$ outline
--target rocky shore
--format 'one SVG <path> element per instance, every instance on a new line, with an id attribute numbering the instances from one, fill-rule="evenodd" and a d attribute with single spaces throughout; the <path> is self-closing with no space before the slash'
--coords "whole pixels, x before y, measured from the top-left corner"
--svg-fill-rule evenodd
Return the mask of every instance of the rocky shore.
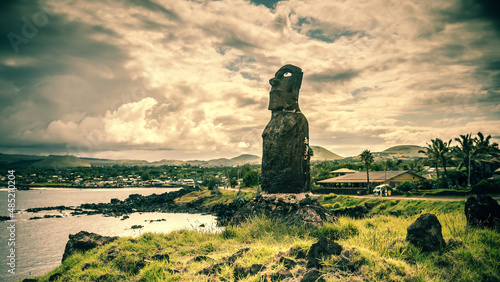
<path id="1" fill-rule="evenodd" d="M 118 217 L 137 212 L 159 212 L 182 213 L 200 213 L 204 214 L 208 213 L 212 213 L 212 209 L 200 204 L 204 198 L 200 198 L 194 201 L 186 203 L 175 203 L 175 199 L 179 198 L 191 192 L 199 190 L 196 188 L 183 188 L 177 191 L 168 192 L 161 194 L 155 194 L 144 196 L 137 194 L 131 194 L 126 200 L 113 199 L 108 203 L 89 203 L 83 204 L 77 207 L 63 206 L 32 208 L 25 210 L 34 213 L 42 211 L 59 210 L 57 211 L 70 210 L 72 215 L 88 215 L 101 214 L 107 216 L 111 216 Z"/>

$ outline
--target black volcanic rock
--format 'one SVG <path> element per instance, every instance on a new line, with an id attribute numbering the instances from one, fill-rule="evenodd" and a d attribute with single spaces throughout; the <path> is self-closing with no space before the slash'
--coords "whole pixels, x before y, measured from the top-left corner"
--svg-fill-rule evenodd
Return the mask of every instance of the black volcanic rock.
<path id="1" fill-rule="evenodd" d="M 219 222 L 234 224 L 239 224 L 250 217 L 259 216 L 264 216 L 293 225 L 303 225 L 307 227 L 320 227 L 323 221 L 334 222 L 338 219 L 330 214 L 327 209 L 321 206 L 315 196 L 309 193 L 302 193 L 300 194 L 259 194 L 251 201 L 240 208 L 229 218 L 224 218 L 220 215 Z"/>
<path id="2" fill-rule="evenodd" d="M 62 263 L 72 254 L 78 251 L 84 252 L 102 245 L 112 242 L 119 238 L 117 237 L 101 236 L 101 235 L 84 231 L 81 231 L 73 235 L 69 234 L 69 240 L 66 245 L 64 253 L 62 259 Z"/>
<path id="3" fill-rule="evenodd" d="M 176 204 L 175 199 L 196 190 L 196 188 L 183 188 L 177 191 L 162 193 L 164 194 L 153 194 L 148 196 L 144 196 L 137 194 L 132 194 L 126 199 L 122 201 L 117 199 L 112 199 L 110 203 L 89 203 L 80 205 L 72 214 L 74 215 L 85 214 L 89 215 L 96 214 L 103 214 L 107 216 L 113 216 L 117 217 L 136 212 L 175 212 L 198 213 L 206 213 L 211 211 L 198 203 Z"/>
<path id="4" fill-rule="evenodd" d="M 423 214 L 414 222 L 407 228 L 407 232 L 406 241 L 407 241 L 416 246 L 421 247 L 423 251 L 430 251 L 437 250 L 446 245 L 442 235 L 442 228 L 440 222 L 434 214 Z"/>
<path id="5" fill-rule="evenodd" d="M 327 237 L 321 237 L 316 243 L 312 245 L 307 255 L 307 260 L 308 262 L 306 268 L 321 268 L 320 261 L 323 256 L 340 255 L 343 249 L 342 246 Z"/>
<path id="6" fill-rule="evenodd" d="M 483 226 L 488 227 L 493 227 L 496 225 L 500 225 L 500 206 L 496 200 L 489 196 L 479 195 L 472 195 L 467 198 L 465 205 L 465 213 L 468 226 L 479 227 Z"/>

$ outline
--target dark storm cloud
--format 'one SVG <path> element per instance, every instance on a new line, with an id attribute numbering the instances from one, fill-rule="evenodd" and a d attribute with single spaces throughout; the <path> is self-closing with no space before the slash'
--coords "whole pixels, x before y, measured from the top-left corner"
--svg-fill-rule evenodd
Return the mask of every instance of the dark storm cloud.
<path id="1" fill-rule="evenodd" d="M 486 63 L 485 70 L 500 70 L 500 58 L 498 59 L 492 60 Z"/>
<path id="2" fill-rule="evenodd" d="M 18 34 L 22 36 L 22 32 L 21 30 L 24 23 L 22 18 L 25 17 L 31 21 L 32 16 L 37 12 L 40 11 L 40 7 L 32 4 L 30 0 L 22 1 L 9 0 L 5 1 L 0 1 L 0 32 L 1 36 L 0 45 L 0 55 L 2 56 L 9 55 L 15 53 L 15 51 L 7 35 L 12 32 Z"/>
<path id="3" fill-rule="evenodd" d="M 458 5 L 454 8 L 444 11 L 440 11 L 446 18 L 446 20 L 452 23 L 459 22 L 466 22 L 470 21 L 479 20 L 487 21 L 491 23 L 493 28 L 497 31 L 497 35 L 500 36 L 500 2 L 496 0 L 460 0 Z"/>
<path id="4" fill-rule="evenodd" d="M 36 27 L 30 17 L 40 11 L 43 11 L 41 7 L 34 5 L 29 9 L 24 5 L 7 7 L 1 7 L 7 9 L 2 11 L 2 17 L 5 22 L 0 25 L 0 32 L 3 36 L 0 47 L 0 55 L 14 59 L 30 59 L 32 63 L 21 65 L 0 65 L 0 77 L 6 80 L 11 81 L 17 85 L 24 85 L 36 82 L 45 77 L 60 73 L 68 74 L 73 67 L 70 61 L 79 59 L 94 60 L 108 66 L 119 68 L 121 63 L 128 57 L 122 50 L 108 43 L 118 35 L 114 32 L 101 26 L 87 26 L 80 23 L 70 22 L 63 17 L 56 15 L 48 16 L 47 24 L 40 27 Z M 26 39 L 28 43 L 21 43 L 17 46 L 18 50 L 17 55 L 7 35 L 15 34 Z M 36 30 L 32 38 L 26 38 L 23 30 L 32 30 L 26 27 L 26 21 L 22 19 L 27 19 Z M 110 39 L 106 42 L 99 42 L 89 36 L 103 34 Z"/>
<path id="5" fill-rule="evenodd" d="M 125 63 L 130 59 L 128 53 L 113 43 L 120 39 L 116 33 L 95 21 L 89 24 L 71 20 L 31 1 L 15 2 L 17 1 L 2 2 L 0 32 L 2 36 L 0 43 L 0 96 L 2 100 L 0 107 L 0 114 L 3 120 L 0 124 L 0 129 L 4 132 L 10 132 L 1 138 L 0 145 L 40 146 L 40 141 L 23 139 L 23 134 L 47 128 L 51 122 L 59 120 L 66 122 L 79 122 L 84 118 L 90 116 L 101 116 L 108 110 L 115 110 L 123 103 L 135 102 L 145 97 L 145 93 L 137 94 L 137 89 L 145 89 L 140 81 L 134 80 L 124 67 Z M 21 43 L 12 44 L 11 38 L 25 38 Z M 63 144 L 46 144 L 60 148 Z M 96 38 L 107 38 L 104 42 Z M 150 91 L 147 95 L 156 95 Z"/>
<path id="6" fill-rule="evenodd" d="M 316 73 L 310 74 L 306 76 L 306 80 L 313 82 L 321 82 L 319 83 L 332 82 L 337 83 L 337 82 L 341 83 L 349 81 L 358 76 L 359 76 L 360 72 L 359 71 L 351 70 L 347 70 L 341 71 L 330 69 L 331 70 L 324 71 L 320 73 Z"/>
<path id="7" fill-rule="evenodd" d="M 267 110 L 269 85 L 268 80 L 281 65 L 288 62 L 299 65 L 305 72 L 301 108 L 309 118 L 311 141 L 317 144 L 357 152 L 362 149 L 402 141 L 423 144 L 445 129 L 436 120 L 451 120 L 450 136 L 459 129 L 483 126 L 497 136 L 500 71 L 500 59 L 494 25 L 498 21 L 482 8 L 492 3 L 454 0 L 428 3 L 389 1 L 397 6 L 388 9 L 386 1 L 259 1 L 178 1 L 172 0 L 82 1 L 52 0 L 45 24 L 42 6 L 36 1 L 3 1 L 0 5 L 0 116 L 0 131 L 8 134 L 0 137 L 0 146 L 19 146 L 48 152 L 59 151 L 72 153 L 66 147 L 76 148 L 80 143 L 94 145 L 87 151 L 142 149 L 171 147 L 180 150 L 219 153 L 214 150 L 255 152 L 261 142 L 261 134 L 270 114 Z M 7 35 L 10 31 L 29 40 L 19 42 L 17 55 Z M 33 23 L 35 18 L 40 25 L 30 38 L 24 37 L 26 21 Z M 437 11 L 435 7 L 446 7 L 447 11 Z M 452 109 L 451 114 L 441 113 L 448 108 Z M 410 111 L 414 116 L 400 115 Z M 474 119 L 464 121 L 467 114 Z M 91 135 L 96 131 L 100 138 Z"/>

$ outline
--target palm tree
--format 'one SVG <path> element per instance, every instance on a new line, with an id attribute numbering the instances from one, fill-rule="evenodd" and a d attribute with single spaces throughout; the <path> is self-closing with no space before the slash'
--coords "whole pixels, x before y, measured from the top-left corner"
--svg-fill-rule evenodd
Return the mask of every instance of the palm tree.
<path id="1" fill-rule="evenodd" d="M 431 144 L 427 143 L 427 148 L 424 150 L 420 150 L 419 153 L 423 153 L 426 155 L 428 162 L 435 165 L 437 176 L 438 186 L 439 188 L 439 183 L 440 179 L 439 174 L 439 165 L 443 166 L 445 176 L 444 179 L 444 183 L 445 187 L 448 187 L 447 164 L 451 159 L 450 153 L 451 151 L 450 149 L 451 139 L 447 142 L 443 142 L 441 139 L 437 138 L 435 139 L 431 139 Z"/>
<path id="2" fill-rule="evenodd" d="M 487 162 L 491 162 L 492 158 L 498 158 L 500 155 L 500 151 L 498 148 L 498 144 L 494 143 L 490 144 L 491 135 L 489 135 L 485 138 L 481 132 L 477 132 L 478 137 L 474 138 L 474 149 L 472 155 L 472 162 L 479 164 L 481 174 L 481 178 L 484 178 L 484 174 L 485 168 L 484 164 Z"/>
<path id="3" fill-rule="evenodd" d="M 440 162 L 443 167 L 445 176 L 445 188 L 448 188 L 448 182 L 447 164 L 452 161 L 451 160 L 451 153 L 452 149 L 451 149 L 450 145 L 452 141 L 451 139 L 447 142 L 443 142 L 442 140 L 437 138 L 436 141 L 439 151 L 439 156 Z"/>
<path id="4" fill-rule="evenodd" d="M 470 173 L 471 157 L 473 156 L 474 146 L 475 141 L 471 137 L 470 133 L 466 135 L 460 135 L 460 138 L 454 138 L 460 145 L 453 147 L 453 151 L 456 158 L 460 162 L 459 167 L 460 168 L 464 166 L 466 167 L 467 175 L 467 186 L 470 187 L 470 177 L 471 177 Z"/>
<path id="5" fill-rule="evenodd" d="M 368 150 L 367 149 L 363 151 L 360 156 L 361 157 L 361 161 L 364 162 L 364 165 L 366 169 L 367 175 L 367 188 L 369 193 L 371 193 L 369 178 L 369 168 L 371 164 L 374 160 L 373 154 Z"/>
<path id="6" fill-rule="evenodd" d="M 420 163 L 420 159 L 414 159 L 416 160 L 411 160 L 403 164 L 403 169 L 406 170 L 417 173 L 422 174 L 424 171 L 422 164 Z"/>

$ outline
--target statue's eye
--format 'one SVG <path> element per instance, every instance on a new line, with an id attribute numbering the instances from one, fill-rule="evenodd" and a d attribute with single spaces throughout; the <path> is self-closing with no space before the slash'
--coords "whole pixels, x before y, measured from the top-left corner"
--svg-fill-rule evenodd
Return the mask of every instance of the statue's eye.
<path id="1" fill-rule="evenodd" d="M 287 72 L 285 73 L 284 73 L 283 77 L 291 77 L 292 75 L 292 73 L 291 72 Z"/>

